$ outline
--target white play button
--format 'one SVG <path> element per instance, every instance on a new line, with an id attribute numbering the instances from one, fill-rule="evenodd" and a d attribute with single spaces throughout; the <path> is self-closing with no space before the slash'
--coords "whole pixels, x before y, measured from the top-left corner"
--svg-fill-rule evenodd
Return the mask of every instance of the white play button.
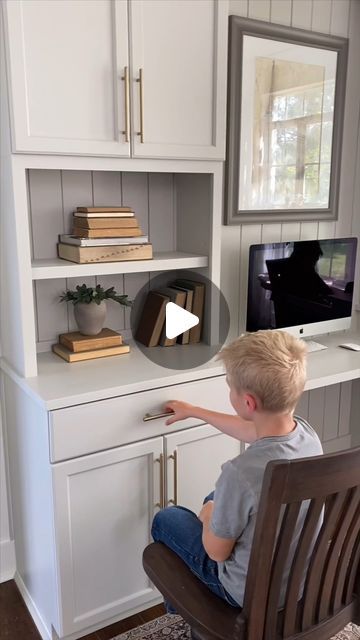
<path id="1" fill-rule="evenodd" d="M 166 305 L 166 323 L 165 330 L 167 339 L 171 339 L 176 337 L 195 326 L 199 323 L 199 318 L 195 315 L 189 312 L 172 302 L 168 302 Z"/>

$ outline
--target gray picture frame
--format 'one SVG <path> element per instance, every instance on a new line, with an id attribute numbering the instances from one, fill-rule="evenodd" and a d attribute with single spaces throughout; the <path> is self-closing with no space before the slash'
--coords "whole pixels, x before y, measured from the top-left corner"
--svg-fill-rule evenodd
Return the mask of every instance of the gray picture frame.
<path id="1" fill-rule="evenodd" d="M 273 222 L 294 222 L 314 219 L 319 220 L 335 220 L 338 216 L 338 209 L 340 174 L 346 83 L 348 48 L 348 39 L 291 27 L 277 25 L 236 16 L 229 16 L 229 52 L 228 85 L 227 136 L 227 148 L 225 170 L 225 224 L 230 225 L 246 223 Z M 338 53 L 336 73 L 330 181 L 329 208 L 251 210 L 238 210 L 239 175 L 240 165 L 240 147 L 242 88 L 242 73 L 238 62 L 242 60 L 243 40 L 244 35 L 267 38 L 295 44 L 334 51 Z"/>

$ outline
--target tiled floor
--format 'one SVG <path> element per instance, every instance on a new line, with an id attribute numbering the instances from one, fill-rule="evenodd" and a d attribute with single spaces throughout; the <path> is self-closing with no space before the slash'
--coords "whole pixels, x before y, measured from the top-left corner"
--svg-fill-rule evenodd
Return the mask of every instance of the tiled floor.
<path id="1" fill-rule="evenodd" d="M 23 601 L 16 586 L 15 582 L 13 580 L 0 584 L 0 640 L 42 640 Z M 165 612 L 163 605 L 159 605 L 131 617 L 97 631 L 91 634 L 82 637 L 81 640 L 109 640 L 115 636 L 164 614 Z"/>

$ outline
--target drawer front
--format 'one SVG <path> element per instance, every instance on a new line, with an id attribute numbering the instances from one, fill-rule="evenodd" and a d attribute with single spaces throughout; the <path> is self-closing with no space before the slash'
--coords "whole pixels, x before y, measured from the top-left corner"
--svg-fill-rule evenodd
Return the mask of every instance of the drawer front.
<path id="1" fill-rule="evenodd" d="M 164 418 L 143 422 L 146 413 L 155 414 L 161 413 L 165 402 L 175 399 L 206 407 L 213 410 L 234 413 L 229 401 L 228 389 L 224 375 L 186 383 L 85 404 L 50 412 L 50 461 L 56 462 L 80 456 L 148 438 L 201 424 L 201 420 L 189 419 L 166 427 Z"/>

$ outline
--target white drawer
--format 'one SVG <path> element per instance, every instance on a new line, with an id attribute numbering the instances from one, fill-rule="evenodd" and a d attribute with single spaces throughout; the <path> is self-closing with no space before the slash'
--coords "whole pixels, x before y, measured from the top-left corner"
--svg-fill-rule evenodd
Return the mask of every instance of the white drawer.
<path id="1" fill-rule="evenodd" d="M 165 402 L 174 399 L 182 400 L 214 410 L 234 413 L 228 398 L 228 389 L 224 375 L 201 380 L 133 394 L 52 411 L 50 415 L 50 460 L 55 462 L 76 457 L 163 434 L 167 434 L 177 430 L 201 424 L 200 420 L 190 419 L 166 427 L 164 418 L 146 422 L 142 421 L 146 413 L 154 414 L 161 413 Z"/>

